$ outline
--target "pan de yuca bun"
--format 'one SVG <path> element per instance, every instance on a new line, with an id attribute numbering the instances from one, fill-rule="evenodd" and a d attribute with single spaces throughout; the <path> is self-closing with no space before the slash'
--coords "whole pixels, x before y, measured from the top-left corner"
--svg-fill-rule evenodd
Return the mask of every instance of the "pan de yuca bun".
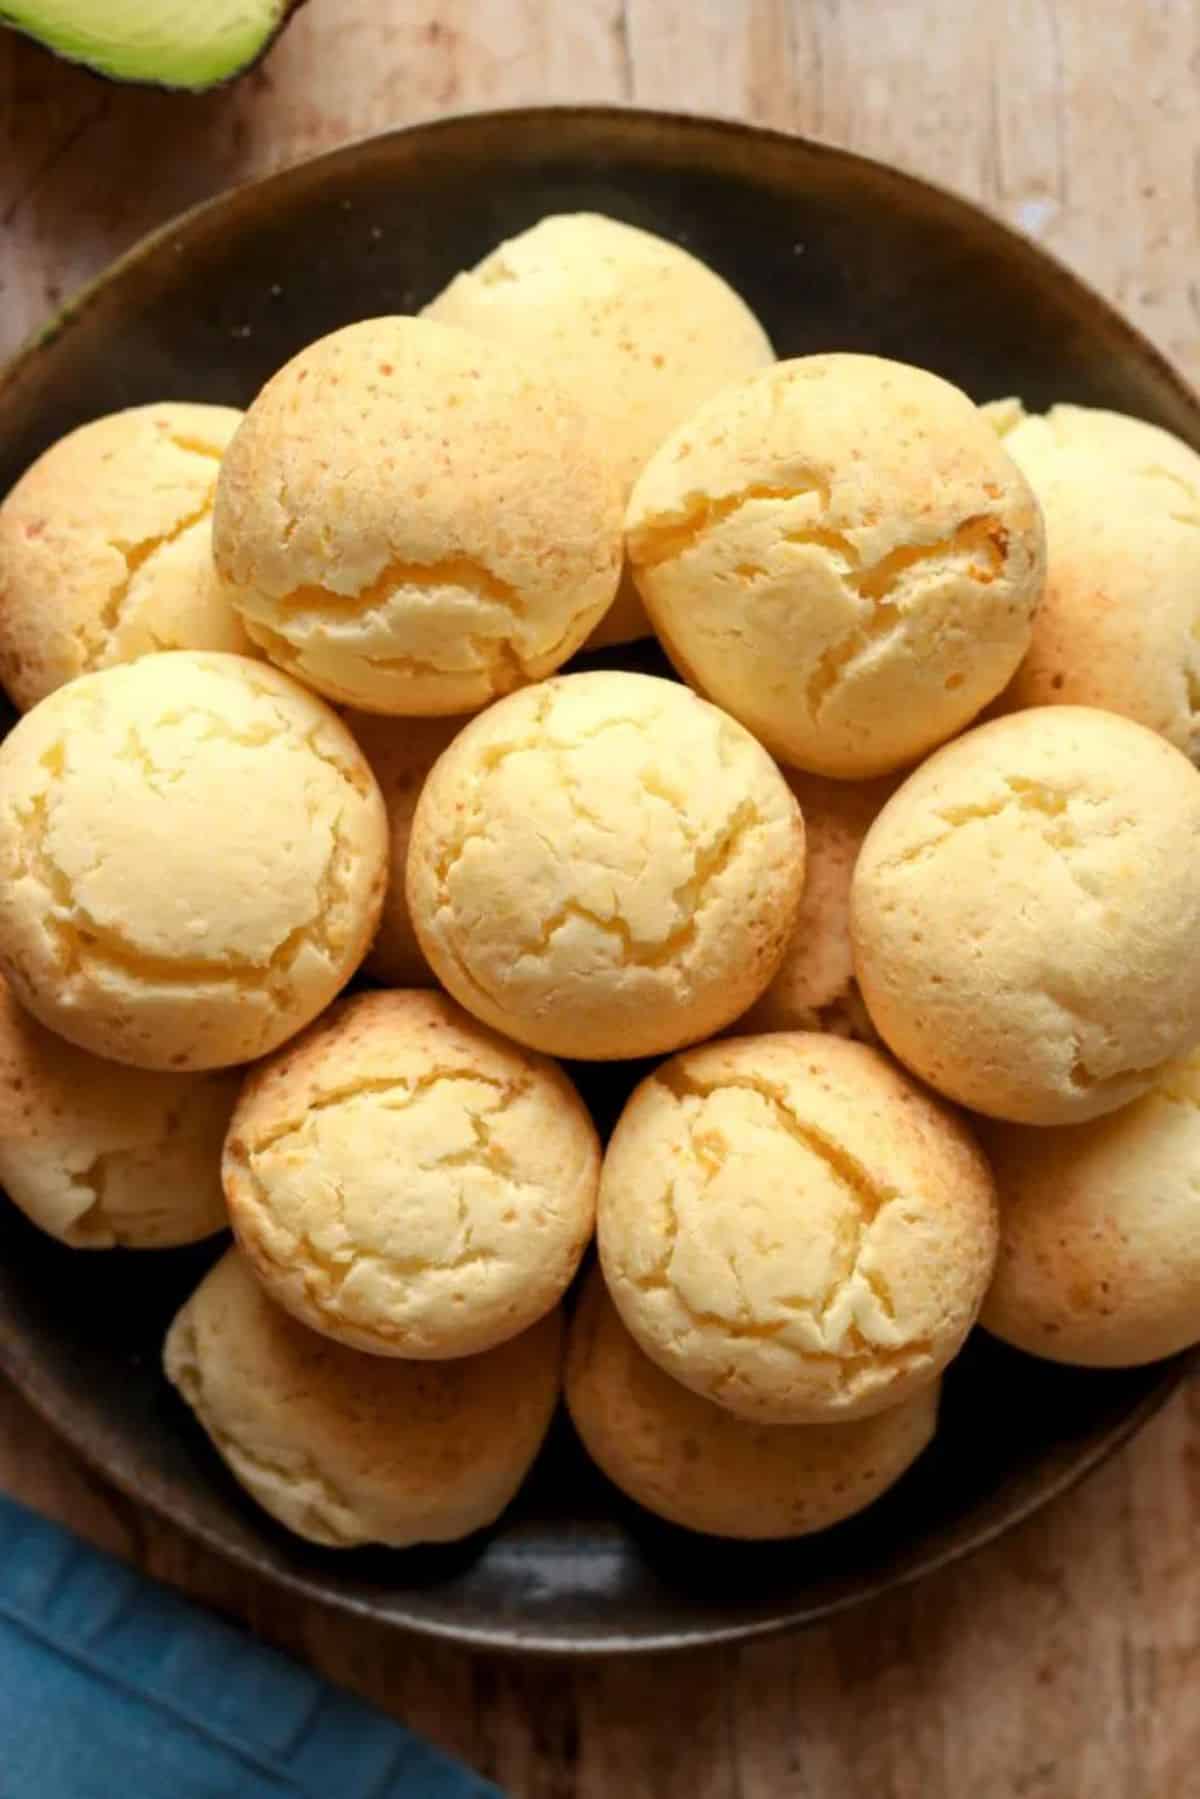
<path id="1" fill-rule="evenodd" d="M 1029 648 L 1004 697 L 1010 709 L 1061 703 L 1089 705 L 1121 713 L 1159 732 L 1194 760 L 1200 757 L 1200 642 L 1195 627 L 1200 581 L 1200 455 L 1162 429 L 1139 420 L 1083 407 L 1055 406 L 1044 417 L 1025 415 L 1013 401 L 1002 412 L 1004 446 L 1024 471 L 1042 506 L 1047 532 L 1047 583 Z"/>
<path id="2" fill-rule="evenodd" d="M 359 994 L 330 1011 L 311 1031 L 251 1072 L 231 1125 L 224 1158 L 225 1189 L 235 1233 L 264 1284 L 301 1321 L 360 1350 L 399 1357 L 436 1358 L 474 1354 L 517 1334 L 553 1307 L 569 1284 L 593 1230 L 600 1155 L 595 1129 L 579 1095 L 556 1065 L 493 1034 L 439 992 L 378 992 Z"/>
<path id="3" fill-rule="evenodd" d="M 17 1004 L 6 984 L 0 981 L 0 1183 L 14 1203 L 42 1230 L 76 1248 L 160 1248 L 198 1241 L 228 1224 L 220 1177 L 222 1145 L 240 1085 L 240 1071 L 176 1074 L 133 1069 L 87 1054 L 46 1029 Z"/>
<path id="4" fill-rule="evenodd" d="M 254 653 L 213 560 L 211 514 L 221 457 L 243 415 L 233 408 L 176 401 L 132 408 L 93 420 L 56 442 L 28 469 L 0 505 L 0 680 L 18 709 L 27 710 L 56 688 L 79 675 L 161 650 L 188 649 Z"/>
<path id="5" fill-rule="evenodd" d="M 1177 1353 L 1200 1340 L 1200 1234 L 1196 1229 L 1197 1183 L 1200 1178 L 1200 1051 L 1166 1065 L 1145 1096 L 1115 1113 L 1084 1124 L 1053 1130 L 1008 1126 L 990 1128 L 986 1143 L 1000 1198 L 1000 1246 L 995 1275 L 980 1320 L 994 1334 L 1023 1350 L 1052 1360 L 1098 1367 L 1132 1366 Z"/>
<path id="6" fill-rule="evenodd" d="M 503 692 L 550 674 L 577 649 L 614 599 L 620 568 L 621 496 L 589 422 L 544 363 L 427 319 L 387 317 L 355 323 L 306 347 L 269 381 L 247 412 L 222 465 L 214 518 L 214 549 L 250 635 L 278 665 L 335 701 L 382 714 L 441 715 L 477 710 Z"/>
<path id="7" fill-rule="evenodd" d="M 408 862 L 408 905 L 425 955 L 440 980 L 462 1004 L 496 1029 L 553 1055 L 606 1060 L 653 1054 L 714 1033 L 747 1008 L 771 978 L 791 929 L 803 886 L 804 840 L 800 809 L 771 758 L 740 725 L 675 682 L 620 671 L 564 676 L 501 701 L 461 732 L 433 769 L 417 803 Z"/>
<path id="8" fill-rule="evenodd" d="M 569 1329 L 564 1392 L 572 1422 L 591 1458 L 621 1491 L 651 1512 L 688 1529 L 741 1540 L 770 1540 L 822 1530 L 868 1506 L 901 1476 L 931 1441 L 936 1427 L 940 1383 L 934 1380 L 897 1406 L 856 1421 L 831 1424 L 762 1425 L 734 1415 L 675 1382 L 643 1353 L 620 1319 L 597 1268 L 591 1274 Z"/>
<path id="9" fill-rule="evenodd" d="M 870 828 L 856 866 L 850 900 L 857 979 L 873 1023 L 889 1047 L 920 1077 L 954 1100 L 996 1117 L 1040 1125 L 1080 1122 L 1122 1106 L 1150 1089 L 1163 1063 L 1191 1046 L 1200 1031 L 1200 776 L 1180 752 L 1144 727 L 1111 713 L 1082 707 L 1047 707 L 996 719 L 943 748 L 907 779 Z"/>
<path id="10" fill-rule="evenodd" d="M 164 1369 L 239 1482 L 265 1510 L 301 1537 L 329 1547 L 348 1548 L 374 1543 L 397 1547 L 459 1539 L 494 1522 L 514 1495 L 544 1440 L 560 1388 L 562 1322 L 558 1311 L 488 1354 L 439 1363 L 414 1363 L 360 1355 L 305 1328 L 267 1298 L 241 1252 L 233 1248 L 218 1262 L 178 1313 L 165 1340 Z"/>
<path id="11" fill-rule="evenodd" d="M 775 1424 L 822 1423 L 864 1417 L 902 1402 L 935 1379 L 963 1345 L 992 1275 L 996 1241 L 995 1197 L 986 1165 L 964 1125 L 877 1050 L 830 1035 L 781 1033 L 706 1044 L 673 1057 L 638 1087 L 615 1128 L 603 1164 L 597 1220 L 599 1253 L 607 1284 L 625 1324 L 652 1361 L 691 1390 L 748 1419 Z"/>
<path id="12" fill-rule="evenodd" d="M 626 551 L 652 621 L 672 659 L 696 686 L 744 723 L 786 764 L 838 778 L 862 778 L 898 769 L 961 729 L 1010 680 L 1027 648 L 1044 574 L 1043 522 L 1029 486 L 986 420 L 963 392 L 927 371 L 869 356 L 832 353 L 783 362 L 713 397 L 660 447 L 635 486 L 626 514 Z"/>
<path id="13" fill-rule="evenodd" d="M 353 974 L 373 934 L 386 879 L 387 829 L 383 804 L 369 768 L 343 723 L 321 701 L 268 665 L 233 656 L 175 651 L 87 675 L 54 692 L 21 720 L 0 746 L 0 965 L 22 1003 L 49 1028 L 98 1055 L 148 1068 L 183 1070 L 230 1065 L 267 1053 L 314 1018 Z"/>

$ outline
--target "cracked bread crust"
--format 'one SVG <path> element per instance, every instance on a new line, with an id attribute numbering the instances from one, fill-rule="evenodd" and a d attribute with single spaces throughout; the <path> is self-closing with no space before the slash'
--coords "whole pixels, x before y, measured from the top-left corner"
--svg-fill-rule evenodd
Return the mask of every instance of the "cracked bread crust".
<path id="1" fill-rule="evenodd" d="M 33 464 L 0 505 L 0 680 L 19 710 L 27 710 L 53 690 L 82 674 L 157 651 L 187 649 L 255 654 L 212 559 L 211 514 L 221 457 L 243 415 L 230 407 L 168 402 L 134 408 L 94 420 L 59 440 Z"/>
<path id="2" fill-rule="evenodd" d="M 240 1483 L 274 1517 L 305 1539 L 338 1549 L 374 1543 L 397 1547 L 456 1540 L 493 1523 L 514 1495 L 541 1445 L 558 1397 L 563 1323 L 557 1312 L 489 1354 L 432 1365 L 360 1356 L 299 1325 L 266 1296 L 241 1252 L 233 1248 L 215 1266 L 177 1315 L 166 1337 L 164 1370 Z"/>
<path id="3" fill-rule="evenodd" d="M 223 1228 L 228 1223 L 220 1179 L 221 1148 L 241 1082 L 238 1072 L 178 1075 L 130 1069 L 86 1054 L 49 1032 L 18 1005 L 6 984 L 0 981 L 0 1182 L 14 1203 L 39 1227 L 73 1248 L 164 1248 L 197 1241 Z"/>
<path id="4" fill-rule="evenodd" d="M 387 833 L 383 804 L 370 770 L 348 731 L 324 704 L 269 666 L 238 657 L 175 651 L 84 677 L 53 693 L 19 723 L 0 748 L 0 963 L 23 1004 L 51 1029 L 93 1053 L 146 1068 L 191 1069 L 230 1065 L 267 1053 L 310 1021 L 337 993 L 361 961 L 378 917 L 386 875 Z"/>
<path id="5" fill-rule="evenodd" d="M 506 1034 L 554 1055 L 605 1060 L 660 1053 L 723 1028 L 760 994 L 778 964 L 799 904 L 804 874 L 803 822 L 796 801 L 770 758 L 739 725 L 675 682 L 626 673 L 598 672 L 562 677 L 506 700 L 466 727 L 438 762 L 418 801 L 408 860 L 408 905 L 426 956 L 442 983 L 472 1012 Z"/>
<path id="6" fill-rule="evenodd" d="M 344 1001 L 295 1043 L 251 1073 L 231 1125 L 224 1156 L 225 1189 L 236 1235 L 272 1296 L 312 1328 L 376 1355 L 434 1359 L 479 1353 L 519 1333 L 556 1304 L 572 1278 L 593 1230 L 601 1151 L 592 1121 L 572 1085 L 555 1065 L 498 1037 L 439 993 L 379 992 Z"/>
<path id="7" fill-rule="evenodd" d="M 858 980 L 874 1024 L 893 1052 L 941 1093 L 988 1115 L 1034 1125 L 1077 1123 L 1123 1106 L 1151 1088 L 1163 1063 L 1187 1049 L 1200 1032 L 1200 776 L 1180 752 L 1138 724 L 1097 709 L 1053 707 L 1017 713 L 979 727 L 927 760 L 901 787 L 867 834 L 851 887 L 851 924 Z"/>
<path id="8" fill-rule="evenodd" d="M 1135 1366 L 1183 1351 L 1200 1340 L 1200 1236 L 1195 1225 L 1200 1198 L 1200 1051 L 1167 1064 L 1146 1096 L 1112 1115 L 1082 1125 L 1050 1131 L 1008 1126 L 990 1127 L 985 1138 L 1001 1201 L 1000 1248 L 996 1271 L 980 1320 L 993 1334 L 1030 1353 L 1061 1362 L 1098 1367 Z"/>
<path id="9" fill-rule="evenodd" d="M 965 1126 L 882 1055 L 864 1045 L 818 1034 L 782 1033 L 706 1045 L 671 1059 L 635 1091 L 611 1138 L 602 1174 L 598 1216 L 599 1252 L 608 1286 L 622 1319 L 647 1355 L 685 1387 L 745 1418 L 779 1425 L 865 1417 L 899 1403 L 935 1379 L 962 1346 L 992 1274 L 996 1237 L 995 1202 L 987 1168 Z"/>
<path id="10" fill-rule="evenodd" d="M 1194 761 L 1200 760 L 1200 455 L 1169 433 L 1132 417 L 1079 407 L 1055 406 L 1044 416 L 1026 416 L 1017 401 L 990 407 L 1006 448 L 1030 481 L 1045 514 L 1048 552 L 1046 588 L 1029 649 L 1003 700 L 1009 710 L 1060 703 L 1089 705 L 1123 714 L 1160 733 Z"/>
<path id="11" fill-rule="evenodd" d="M 785 362 L 715 396 L 661 446 L 635 486 L 626 515 L 626 551 L 653 622 L 672 658 L 698 687 L 743 722 L 786 763 L 837 778 L 862 778 L 896 770 L 958 731 L 1007 684 L 1026 650 L 1044 573 L 1045 551 L 1040 511 L 1024 477 L 966 395 L 928 372 L 864 355 L 821 355 Z"/>
<path id="12" fill-rule="evenodd" d="M 581 214 L 552 215 L 491 251 L 476 267 L 461 273 L 425 307 L 423 315 L 543 359 L 592 422 L 625 501 L 636 479 L 663 439 L 719 389 L 772 363 L 774 354 L 764 331 L 740 297 L 718 275 L 679 246 L 608 216 Z M 649 635 L 651 627 L 627 570 L 616 599 L 590 636 L 589 647 L 619 644 Z"/>
<path id="13" fill-rule="evenodd" d="M 353 324 L 310 345 L 277 373 L 252 404 L 222 464 L 214 517 L 214 549 L 250 635 L 276 663 L 333 700 L 370 712 L 443 716 L 480 709 L 500 694 L 548 675 L 577 649 L 613 600 L 620 567 L 621 497 L 577 406 L 542 374 L 540 365 L 450 327 L 414 318 L 382 318 Z"/>
<path id="14" fill-rule="evenodd" d="M 732 1028 L 739 1034 L 782 1030 L 824 1032 L 878 1045 L 878 1040 L 854 978 L 849 928 L 849 897 L 854 866 L 868 828 L 897 785 L 895 779 L 849 783 L 791 772 L 786 777 L 802 809 L 806 836 L 806 881 L 800 909 L 778 970 L 763 994 Z"/>
<path id="15" fill-rule="evenodd" d="M 414 813 L 420 792 L 436 760 L 467 721 L 463 717 L 400 720 L 350 711 L 344 718 L 376 776 L 387 812 L 389 832 L 389 871 L 387 888 L 376 936 L 364 964 L 365 972 L 382 985 L 400 988 L 433 986 L 435 981 L 412 924 L 406 896 L 405 875 Z"/>
<path id="16" fill-rule="evenodd" d="M 670 1378 L 646 1356 L 624 1326 L 597 1269 L 590 1275 L 569 1330 L 564 1393 L 572 1421 L 590 1456 L 617 1487 L 651 1512 L 689 1529 L 741 1540 L 771 1540 L 823 1530 L 865 1508 L 894 1483 L 931 1441 L 936 1427 L 940 1382 L 933 1381 L 899 1405 L 865 1419 L 834 1424 L 764 1425 L 740 1417 L 702 1398 Z"/>

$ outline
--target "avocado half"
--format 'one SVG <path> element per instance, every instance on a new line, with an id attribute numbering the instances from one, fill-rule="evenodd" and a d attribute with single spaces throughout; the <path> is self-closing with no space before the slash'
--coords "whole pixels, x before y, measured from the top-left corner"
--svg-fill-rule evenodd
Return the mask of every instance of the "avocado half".
<path id="1" fill-rule="evenodd" d="M 0 25 L 8 25 L 30 36 L 57 54 L 114 80 L 196 91 L 216 86 L 246 71 L 264 54 L 301 0 L 139 0 L 0 0 Z"/>

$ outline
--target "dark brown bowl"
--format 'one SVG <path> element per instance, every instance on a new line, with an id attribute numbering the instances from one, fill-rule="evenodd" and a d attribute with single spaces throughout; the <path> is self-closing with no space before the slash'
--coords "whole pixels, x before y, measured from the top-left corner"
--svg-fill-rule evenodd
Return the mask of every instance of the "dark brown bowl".
<path id="1" fill-rule="evenodd" d="M 1126 322 L 1042 252 L 959 199 L 850 154 L 743 126 L 658 114 L 590 109 L 527 111 L 450 120 L 355 145 L 215 200 L 154 235 L 78 298 L 0 378 L 0 492 L 60 433 L 100 412 L 170 396 L 245 405 L 267 375 L 304 343 L 356 317 L 415 308 L 496 241 L 554 210 L 598 209 L 648 227 L 693 249 L 743 292 L 784 356 L 832 348 L 867 350 L 931 366 L 982 399 L 1017 392 L 1036 407 L 1064 397 L 1154 419 L 1200 447 L 1200 407 L 1169 367 Z M 942 1425 L 934 1446 L 896 1489 L 862 1516 L 816 1538 L 771 1547 L 718 1544 L 659 1524 L 615 1495 L 560 1426 L 519 1502 L 493 1533 L 450 1550 L 332 1553 L 287 1536 L 242 1495 L 158 1370 L 164 1326 L 216 1251 L 94 1256 L 57 1247 L 7 1207 L 0 1210 L 0 1366 L 72 1444 L 117 1484 L 233 1559 L 338 1607 L 474 1646 L 564 1654 L 665 1649 L 745 1637 L 816 1619 L 950 1561 L 992 1538 L 1067 1487 L 1128 1437 L 1180 1381 L 1186 1359 L 1116 1374 L 1056 1368 L 1006 1350 L 978 1333 L 947 1379 Z M 601 1115 L 614 1111 L 621 1073 L 585 1079 Z"/>

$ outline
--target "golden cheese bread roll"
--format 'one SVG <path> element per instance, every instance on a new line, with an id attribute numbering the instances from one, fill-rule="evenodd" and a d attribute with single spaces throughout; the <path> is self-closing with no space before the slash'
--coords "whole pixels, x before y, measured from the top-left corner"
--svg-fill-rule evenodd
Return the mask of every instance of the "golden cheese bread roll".
<path id="1" fill-rule="evenodd" d="M 438 977 L 463 1005 L 498 1030 L 547 1053 L 576 1058 L 620 1059 L 657 1053 L 718 1031 L 754 1001 L 777 967 L 799 904 L 805 864 L 800 809 L 771 758 L 741 726 L 675 682 L 622 672 L 594 672 L 561 677 L 503 700 L 462 731 L 434 768 L 417 803 L 408 863 L 408 904 L 423 950 Z"/>
<path id="2" fill-rule="evenodd" d="M 25 711 L 56 688 L 80 675 L 157 651 L 185 649 L 254 653 L 213 560 L 211 515 L 221 458 L 243 415 L 233 408 L 176 401 L 132 408 L 93 420 L 56 442 L 31 466 L 0 504 L 0 679 L 17 708 Z"/>
<path id="3" fill-rule="evenodd" d="M 176 1074 L 130 1068 L 87 1054 L 46 1029 L 18 1005 L 6 983 L 0 980 L 0 1182 L 14 1203 L 40 1228 L 74 1248 L 159 1248 L 194 1242 L 222 1229 L 228 1222 L 220 1178 L 222 1145 L 240 1086 L 240 1071 Z"/>
<path id="4" fill-rule="evenodd" d="M 940 1092 L 982 1113 L 1042 1126 L 1078 1122 L 1111 1111 L 1149 1090 L 1163 1062 L 1187 1049 L 1200 1032 L 1200 775 L 1181 753 L 1144 727 L 1111 713 L 1083 707 L 1050 707 L 1012 714 L 979 727 L 932 756 L 897 790 L 868 833 L 853 876 L 851 911 L 857 978 L 874 1024 L 894 1053 Z"/>
<path id="5" fill-rule="evenodd" d="M 869 356 L 830 353 L 784 362 L 713 397 L 661 446 L 637 482 L 626 513 L 626 550 L 653 623 L 674 662 L 698 688 L 748 726 L 782 761 L 811 772 L 857 780 L 898 769 L 956 733 L 1009 682 L 1027 648 L 1045 571 L 1041 514 L 1025 478 L 966 394 L 927 371 Z"/>
<path id="6" fill-rule="evenodd" d="M 1200 638 L 1196 635 L 1197 597 L 1200 592 L 1200 455 L 1172 435 L 1143 421 L 1090 408 L 1056 405 L 1045 416 L 1026 415 L 1017 401 L 993 409 L 1003 427 L 1003 445 L 1026 474 L 1041 504 L 1047 530 L 1047 580 L 1030 647 L 1004 696 L 1009 709 L 1063 703 L 1089 705 L 1121 713 L 1159 732 L 1195 761 L 1200 755 Z"/>
<path id="7" fill-rule="evenodd" d="M 233 1248 L 214 1267 L 174 1319 L 165 1342 L 165 1371 L 238 1481 L 265 1510 L 299 1536 L 334 1549 L 379 1543 L 397 1548 L 459 1539 L 492 1524 L 510 1502 L 539 1450 L 554 1410 L 560 1388 L 562 1320 L 554 1311 L 525 1333 L 484 1355 L 433 1364 L 365 1357 L 305 1328 L 267 1298 L 241 1252 Z"/>
<path id="8" fill-rule="evenodd" d="M 687 1529 L 741 1540 L 770 1540 L 820 1531 L 862 1510 L 896 1482 L 929 1444 L 936 1428 L 940 1383 L 934 1380 L 897 1406 L 860 1420 L 830 1424 L 764 1425 L 734 1415 L 675 1382 L 644 1354 L 622 1322 L 597 1268 L 590 1275 L 569 1330 L 564 1395 L 573 1424 L 591 1458 L 620 1490 L 651 1512 Z"/>
<path id="9" fill-rule="evenodd" d="M 780 1033 L 707 1044 L 673 1057 L 638 1087 L 617 1124 L 603 1162 L 597 1223 L 600 1259 L 614 1303 L 642 1350 L 667 1373 L 703 1397 L 760 1423 L 802 1424 L 861 1418 L 900 1403 L 934 1380 L 961 1348 L 991 1279 L 996 1247 L 995 1203 L 990 1173 L 964 1124 L 878 1052 L 862 1044 L 819 1034 Z"/>
<path id="10" fill-rule="evenodd" d="M 387 825 L 379 790 L 348 730 L 326 705 L 271 666 L 234 656 L 174 651 L 88 675 L 55 691 L 22 719 L 0 747 L 0 964 L 23 1004 L 48 1027 L 91 1052 L 142 1067 L 177 1070 L 232 1065 L 269 1052 L 315 1017 L 355 972 L 375 929 L 386 879 Z"/>
<path id="11" fill-rule="evenodd" d="M 502 693 L 547 675 L 570 657 L 613 601 L 620 570 L 621 494 L 584 415 L 540 361 L 431 320 L 387 316 L 350 325 L 302 351 L 271 379 L 248 410 L 222 465 L 214 516 L 214 553 L 252 639 L 281 667 L 337 702 L 388 715 L 444 715 L 477 710 Z"/>
<path id="12" fill-rule="evenodd" d="M 306 1324 L 361 1350 L 383 1355 L 433 1359 L 478 1353 L 517 1334 L 552 1308 L 563 1294 L 592 1235 L 601 1156 L 594 1126 L 576 1090 L 554 1063 L 503 1040 L 438 993 L 378 992 L 355 996 L 327 1013 L 309 1033 L 251 1072 L 230 1127 L 224 1158 L 225 1189 L 235 1233 L 270 1293 Z"/>
<path id="13" fill-rule="evenodd" d="M 995 1275 L 980 1320 L 994 1334 L 1023 1350 L 1052 1360 L 1098 1367 L 1134 1366 L 1176 1353 L 1200 1341 L 1200 1236 L 1196 1229 L 1197 1188 L 1200 1183 L 1200 1051 L 1167 1064 L 1145 1096 L 1112 1115 L 1056 1130 L 996 1125 L 985 1140 L 1000 1197 L 1000 1248 Z"/>

